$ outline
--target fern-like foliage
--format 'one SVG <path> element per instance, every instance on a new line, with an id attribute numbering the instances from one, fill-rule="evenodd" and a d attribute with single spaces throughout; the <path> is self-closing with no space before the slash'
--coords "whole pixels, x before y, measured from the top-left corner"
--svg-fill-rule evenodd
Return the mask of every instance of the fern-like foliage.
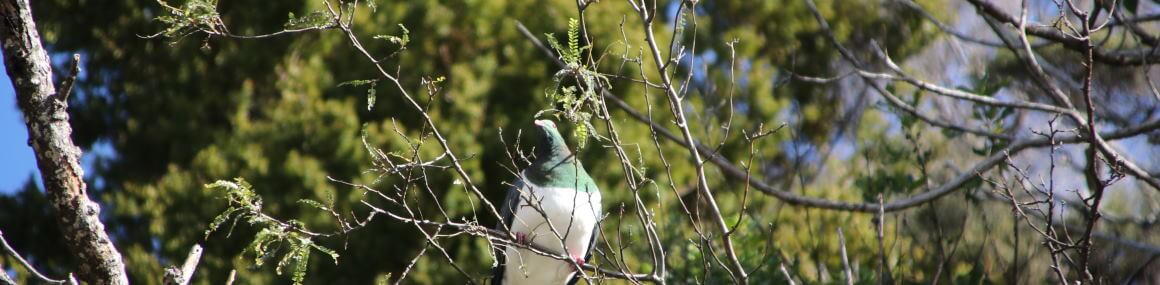
<path id="1" fill-rule="evenodd" d="M 219 0 L 188 0 L 178 7 L 170 4 L 164 0 L 156 0 L 165 10 L 164 15 L 156 17 L 158 21 L 162 22 L 166 29 L 148 37 L 162 37 L 177 40 L 193 34 L 200 33 L 212 36 L 241 36 L 230 33 L 223 22 L 217 8 Z M 288 20 L 284 23 L 282 31 L 265 35 L 266 36 L 282 33 L 318 29 L 324 29 L 336 27 L 335 20 L 329 11 L 316 10 L 299 17 L 293 13 L 289 13 Z M 354 3 L 343 3 L 342 7 L 344 15 L 353 15 Z"/>
<path id="2" fill-rule="evenodd" d="M 163 0 L 157 1 L 169 14 L 155 18 L 164 24 L 167 28 L 156 35 L 163 36 L 167 38 L 179 38 L 197 32 L 202 31 L 217 32 L 222 29 L 220 17 L 216 7 L 218 2 L 217 0 L 189 0 L 179 7 L 173 6 Z"/>
<path id="3" fill-rule="evenodd" d="M 367 86 L 367 92 L 366 90 L 367 100 L 367 110 L 369 111 L 373 110 L 373 108 L 376 102 L 377 95 L 376 87 L 379 80 L 377 79 L 370 79 L 368 80 L 354 80 L 343 82 L 337 85 L 339 87 L 351 86 L 354 87 L 363 86 Z"/>
<path id="4" fill-rule="evenodd" d="M 595 128 L 591 123 L 591 119 L 598 109 L 601 88 L 609 86 L 607 78 L 595 71 L 582 55 L 591 47 L 582 45 L 581 40 L 581 25 L 577 19 L 571 18 L 568 23 L 567 39 L 567 46 L 563 46 L 552 33 L 547 33 L 547 42 L 555 51 L 566 66 L 554 75 L 554 85 L 546 93 L 553 107 L 541 111 L 540 114 L 551 113 L 575 125 L 571 135 L 576 138 L 577 146 L 582 149 L 587 146 L 587 141 L 591 138 L 604 139 L 596 134 Z"/>
<path id="5" fill-rule="evenodd" d="M 581 64 L 581 55 L 584 50 L 588 48 L 587 46 L 581 46 L 580 39 L 580 29 L 579 20 L 570 17 L 568 24 L 569 28 L 567 32 L 567 48 L 561 45 L 553 33 L 546 33 L 548 43 L 556 52 L 559 56 L 561 60 L 567 64 L 569 68 L 578 68 Z"/>
<path id="6" fill-rule="evenodd" d="M 330 24 L 331 18 L 327 12 L 319 11 L 314 11 L 302 16 L 297 16 L 292 12 L 289 13 L 288 20 L 284 25 L 284 29 L 290 30 L 301 29 L 307 29 L 324 27 Z"/>
<path id="7" fill-rule="evenodd" d="M 251 185 L 242 178 L 237 178 L 233 181 L 220 180 L 204 186 L 208 189 L 224 192 L 225 197 L 229 202 L 229 207 L 213 219 L 206 232 L 207 236 L 228 222 L 232 221 L 230 233 L 238 221 L 244 221 L 250 225 L 261 229 L 242 254 L 252 256 L 255 265 L 260 267 L 273 260 L 278 260 L 275 268 L 278 275 L 282 275 L 288 268 L 293 284 L 302 284 L 306 276 L 306 272 L 312 250 L 328 255 L 337 264 L 339 255 L 336 251 L 317 244 L 311 238 L 319 234 L 310 233 L 301 222 L 293 220 L 284 222 L 273 218 L 261 212 L 262 200 L 256 193 Z M 323 209 L 327 207 L 316 201 L 310 200 L 301 200 L 305 204 Z"/>
<path id="8" fill-rule="evenodd" d="M 374 38 L 377 39 L 383 39 L 400 46 L 400 49 L 405 49 L 407 45 L 410 41 L 410 31 L 402 24 L 397 24 L 401 29 L 402 33 L 398 36 L 392 35 L 375 35 Z"/>

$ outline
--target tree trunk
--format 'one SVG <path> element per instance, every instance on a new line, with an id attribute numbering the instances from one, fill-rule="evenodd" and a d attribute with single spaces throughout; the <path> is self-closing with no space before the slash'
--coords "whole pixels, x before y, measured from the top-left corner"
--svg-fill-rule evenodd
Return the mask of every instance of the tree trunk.
<path id="1" fill-rule="evenodd" d="M 29 142 L 35 152 L 39 170 L 49 199 L 56 211 L 58 224 L 67 242 L 67 246 L 80 263 L 79 274 L 82 280 L 90 284 L 129 284 L 121 256 L 109 238 L 99 218 L 99 205 L 88 198 L 80 162 L 81 150 L 71 142 L 71 129 L 67 112 L 67 93 L 58 94 L 53 85 L 50 58 L 42 46 L 27 0 L 2 0 L 0 4 L 0 35 L 6 68 L 15 90 L 18 103 L 28 127 Z"/>

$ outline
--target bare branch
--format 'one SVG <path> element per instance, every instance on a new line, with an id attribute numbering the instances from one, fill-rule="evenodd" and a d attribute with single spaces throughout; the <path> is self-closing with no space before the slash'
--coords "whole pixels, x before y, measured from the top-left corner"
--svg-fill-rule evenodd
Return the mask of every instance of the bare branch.
<path id="1" fill-rule="evenodd" d="M 884 235 L 885 213 L 884 209 L 880 206 L 874 218 L 874 224 L 876 228 L 875 232 L 878 246 L 879 255 L 878 278 L 878 284 L 893 284 L 891 271 L 887 263 L 888 261 L 887 254 L 884 245 Z M 883 196 L 880 192 L 877 199 L 878 199 L 880 205 L 884 204 L 883 200 Z"/>
<path id="2" fill-rule="evenodd" d="M 852 270 L 847 253 L 845 237 L 843 231 L 840 226 L 837 231 L 839 242 L 841 258 L 844 270 L 844 273 L 847 285 L 854 285 L 854 279 Z"/>
<path id="3" fill-rule="evenodd" d="M 181 267 L 172 267 L 166 270 L 163 282 L 164 284 L 183 285 L 189 284 L 200 260 L 204 249 L 198 244 L 194 244 Z"/>
<path id="4" fill-rule="evenodd" d="M 1093 60 L 1110 65 L 1141 65 L 1160 62 L 1160 53 L 1150 46 L 1148 47 L 1111 51 L 1100 49 L 1093 49 L 1092 54 Z M 1086 49 L 1084 41 L 1078 37 L 1071 36 L 1053 27 L 1039 24 L 1025 26 L 1028 34 L 1060 44 L 1067 49 L 1082 52 Z M 995 19 L 1002 23 L 1017 26 L 1021 22 L 995 4 L 987 0 L 967 0 L 978 8 L 981 14 Z"/>
<path id="5" fill-rule="evenodd" d="M 707 202 L 713 221 L 721 232 L 721 241 L 731 264 L 730 272 L 736 283 L 747 284 L 749 280 L 747 273 L 738 258 L 726 224 L 712 192 L 709 187 L 704 168 L 704 161 L 697 147 L 697 143 L 691 132 L 685 115 L 684 106 L 672 80 L 666 70 L 669 60 L 664 59 L 657 45 L 653 27 L 653 21 L 657 7 L 655 2 L 651 16 L 647 11 L 648 7 L 642 7 L 636 11 L 643 21 L 645 39 L 651 52 L 655 66 L 658 71 L 665 89 L 671 111 L 675 118 L 677 126 L 681 131 L 685 145 L 690 153 L 692 163 L 697 175 L 698 181 L 697 186 L 701 195 Z"/>
<path id="6" fill-rule="evenodd" d="M 713 149 L 696 142 L 696 149 L 710 162 L 718 166 L 725 175 L 733 179 L 749 181 L 750 185 L 762 192 L 792 205 L 834 210 L 873 213 L 879 207 L 876 203 L 851 203 L 808 197 L 786 191 L 776 189 L 761 179 L 746 179 L 746 172 L 721 156 L 714 155 Z M 997 154 L 979 161 L 968 171 L 926 192 L 888 203 L 884 208 L 887 212 L 901 211 L 941 197 L 952 192 L 976 177 L 978 173 L 983 173 L 1002 162 L 1003 156 Z M 603 88 L 600 94 L 611 101 L 614 106 L 624 111 L 636 121 L 650 125 L 657 135 L 686 147 L 689 145 L 675 134 L 638 111 L 618 96 Z M 1160 129 L 1160 119 L 1138 125 L 1100 135 L 1109 140 L 1114 140 L 1132 137 Z M 1046 138 L 1024 139 L 1012 143 L 1006 150 L 1014 154 L 1030 148 L 1045 147 L 1051 145 Z M 1083 142 L 1079 136 L 1060 138 L 1059 143 L 1078 143 Z M 1147 181 L 1147 176 L 1135 176 Z M 1150 179 L 1160 181 L 1160 177 Z"/>
<path id="7" fill-rule="evenodd" d="M 0 245 L 2 245 L 6 253 L 12 256 L 34 276 L 38 279 L 48 283 L 61 284 L 65 284 L 67 280 L 59 280 L 50 278 L 41 273 L 25 259 L 24 259 L 22 255 L 10 246 L 4 236 L 2 231 L 0 231 Z M 0 281 L 6 281 L 10 284 L 16 284 L 8 278 L 4 270 L 0 269 L 0 279 L 5 279 Z M 69 284 L 76 284 L 74 282 Z"/>

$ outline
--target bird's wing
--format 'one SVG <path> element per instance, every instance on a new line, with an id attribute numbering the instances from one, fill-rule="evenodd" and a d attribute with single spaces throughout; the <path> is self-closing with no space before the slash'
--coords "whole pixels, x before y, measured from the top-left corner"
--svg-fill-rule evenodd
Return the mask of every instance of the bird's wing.
<path id="1" fill-rule="evenodd" d="M 495 225 L 494 229 L 504 233 L 508 233 L 515 216 L 515 212 L 519 205 L 520 193 L 527 185 L 519 175 L 511 188 L 508 191 L 505 198 L 502 202 L 500 213 L 499 222 Z M 497 261 L 497 265 L 493 270 L 493 275 L 491 284 L 496 285 L 502 284 L 504 276 L 506 261 L 505 250 L 506 246 L 496 246 L 494 249 L 494 254 Z"/>
<path id="2" fill-rule="evenodd" d="M 495 229 L 507 232 L 510 228 L 515 216 L 515 211 L 517 210 L 521 193 L 528 186 L 521 177 L 517 177 L 512 186 L 508 191 L 505 198 L 502 202 L 500 213 L 501 222 L 496 224 Z"/>

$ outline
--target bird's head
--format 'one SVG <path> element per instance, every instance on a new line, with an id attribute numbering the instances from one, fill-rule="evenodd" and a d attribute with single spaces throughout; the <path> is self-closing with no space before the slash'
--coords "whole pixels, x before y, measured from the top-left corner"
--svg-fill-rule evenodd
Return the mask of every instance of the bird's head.
<path id="1" fill-rule="evenodd" d="M 537 127 L 540 140 L 536 150 L 537 157 L 541 159 L 563 159 L 569 157 L 571 153 L 556 124 L 550 120 L 536 120 L 534 123 Z"/>

